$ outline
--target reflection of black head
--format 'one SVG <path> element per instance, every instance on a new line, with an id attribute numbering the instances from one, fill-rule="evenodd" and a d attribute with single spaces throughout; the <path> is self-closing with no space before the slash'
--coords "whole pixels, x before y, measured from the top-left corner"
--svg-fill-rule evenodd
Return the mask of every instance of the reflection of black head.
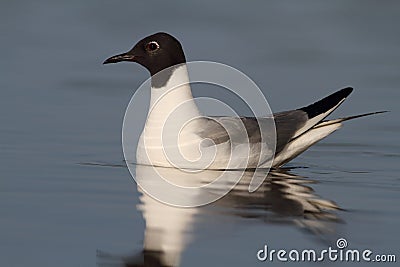
<path id="1" fill-rule="evenodd" d="M 152 76 L 162 70 L 175 65 L 185 63 L 186 61 L 182 46 L 176 38 L 166 33 L 161 32 L 148 36 L 141 40 L 128 52 L 111 57 L 105 60 L 103 64 L 115 63 L 123 61 L 127 61 L 136 62 L 143 66 L 149 71 Z"/>
<path id="2" fill-rule="evenodd" d="M 118 266 L 129 267 L 173 267 L 163 262 L 162 258 L 165 257 L 165 253 L 163 251 L 145 250 L 127 257 L 123 257 L 115 255 L 100 251 L 97 251 L 97 259 L 101 266 L 117 266 L 118 262 Z"/>

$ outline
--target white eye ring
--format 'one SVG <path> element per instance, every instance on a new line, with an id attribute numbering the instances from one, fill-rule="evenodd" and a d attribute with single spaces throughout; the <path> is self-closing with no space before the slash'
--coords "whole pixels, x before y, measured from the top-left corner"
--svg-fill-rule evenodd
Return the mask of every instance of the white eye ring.
<path id="1" fill-rule="evenodd" d="M 152 42 L 147 43 L 145 47 L 145 49 L 149 52 L 153 52 L 159 49 L 160 45 L 155 41 L 150 41 Z"/>

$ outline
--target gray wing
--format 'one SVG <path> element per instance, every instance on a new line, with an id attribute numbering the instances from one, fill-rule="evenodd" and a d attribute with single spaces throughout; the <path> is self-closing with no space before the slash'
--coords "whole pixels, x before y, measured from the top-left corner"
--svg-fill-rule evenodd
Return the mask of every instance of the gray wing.
<path id="1" fill-rule="evenodd" d="M 275 155 L 282 151 L 287 144 L 303 129 L 307 122 L 308 118 L 307 113 L 300 110 L 294 110 L 292 111 L 287 111 L 274 114 L 275 125 L 276 129 L 276 148 Z"/>
<path id="2" fill-rule="evenodd" d="M 238 132 L 245 127 L 250 143 L 261 143 L 261 136 L 265 137 L 266 131 L 268 136 L 268 131 L 272 131 L 271 126 L 271 120 L 274 120 L 276 131 L 276 146 L 275 155 L 283 150 L 287 144 L 299 136 L 305 133 L 319 123 L 339 106 L 353 90 L 350 86 L 332 94 L 308 106 L 295 110 L 282 112 L 274 114 L 272 118 L 235 117 L 214 117 L 207 119 L 202 130 L 197 134 L 204 138 L 209 138 L 213 140 L 215 144 L 226 142 L 230 139 L 228 134 L 223 126 L 228 125 L 234 128 L 236 127 Z M 263 135 L 260 134 L 260 128 L 263 133 Z"/>
<path id="3" fill-rule="evenodd" d="M 202 129 L 198 132 L 199 136 L 213 140 L 216 145 L 229 141 L 231 137 L 235 141 L 235 131 L 230 131 L 230 137 L 226 128 L 228 124 L 230 129 L 237 129 L 237 136 L 241 135 L 243 127 L 246 129 L 248 141 L 252 144 L 260 143 L 262 138 L 267 139 L 271 137 L 275 138 L 272 133 L 274 125 L 276 129 L 276 153 L 279 153 L 293 138 L 305 124 L 307 120 L 307 114 L 300 110 L 296 110 L 292 111 L 287 111 L 274 114 L 273 118 L 269 117 L 259 118 L 257 119 L 253 117 L 216 117 L 208 118 Z M 264 131 L 262 136 L 259 130 Z"/>
<path id="4" fill-rule="evenodd" d="M 261 118 L 257 119 L 252 117 L 211 117 L 206 119 L 206 123 L 202 125 L 204 127 L 197 133 L 203 138 L 208 138 L 214 141 L 216 145 L 229 141 L 231 139 L 238 140 L 237 136 L 242 136 L 243 134 L 242 130 L 245 128 L 247 132 L 247 136 L 242 137 L 247 137 L 250 143 L 259 143 L 261 139 L 260 128 L 258 121 L 263 120 L 266 124 L 271 122 L 271 118 Z"/>

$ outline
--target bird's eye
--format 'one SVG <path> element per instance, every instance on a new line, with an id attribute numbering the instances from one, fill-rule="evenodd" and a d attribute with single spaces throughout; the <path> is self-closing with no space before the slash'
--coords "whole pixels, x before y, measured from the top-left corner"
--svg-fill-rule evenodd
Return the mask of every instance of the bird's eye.
<path id="1" fill-rule="evenodd" d="M 147 43 L 145 47 L 146 51 L 151 52 L 153 52 L 159 49 L 160 46 L 159 45 L 156 41 L 152 41 L 148 43 Z"/>

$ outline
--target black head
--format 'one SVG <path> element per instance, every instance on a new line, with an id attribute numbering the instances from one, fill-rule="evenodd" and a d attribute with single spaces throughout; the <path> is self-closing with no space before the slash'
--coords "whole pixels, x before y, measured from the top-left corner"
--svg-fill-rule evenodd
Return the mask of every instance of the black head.
<path id="1" fill-rule="evenodd" d="M 186 61 L 184 53 L 180 43 L 177 39 L 166 33 L 160 32 L 149 36 L 141 40 L 128 52 L 111 57 L 105 60 L 103 64 L 116 63 L 123 61 L 127 61 L 136 62 L 143 66 L 149 71 L 152 76 L 162 70 L 175 65 L 185 63 Z"/>

